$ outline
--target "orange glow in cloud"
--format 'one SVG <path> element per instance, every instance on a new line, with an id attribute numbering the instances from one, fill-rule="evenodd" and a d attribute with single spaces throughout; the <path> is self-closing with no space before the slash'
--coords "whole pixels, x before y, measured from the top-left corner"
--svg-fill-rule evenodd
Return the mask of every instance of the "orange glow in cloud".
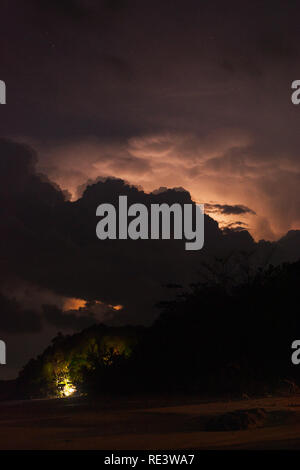
<path id="1" fill-rule="evenodd" d="M 40 171 L 45 173 L 62 188 L 68 190 L 72 195 L 73 201 L 80 197 L 87 180 L 91 185 L 99 177 L 115 177 L 123 179 L 131 184 L 136 184 L 147 193 L 164 186 L 169 188 L 182 187 L 189 191 L 193 200 L 208 203 L 212 201 L 231 205 L 242 204 L 255 211 L 256 215 L 244 214 L 244 218 L 228 217 L 218 213 L 210 214 L 222 227 L 231 222 L 242 221 L 256 240 L 262 239 L 273 240 L 284 234 L 287 224 L 285 214 L 279 214 L 278 207 L 268 195 L 266 188 L 261 182 L 267 170 L 271 172 L 271 182 L 278 181 L 278 187 L 281 187 L 281 169 L 270 166 L 268 160 L 253 159 L 251 155 L 252 136 L 237 129 L 220 129 L 206 136 L 199 136 L 192 134 L 182 134 L 164 133 L 130 138 L 121 144 L 113 142 L 106 143 L 95 138 L 45 149 L 36 142 L 35 146 L 42 157 L 39 166 Z M 298 194 L 296 184 L 293 192 Z"/>
<path id="2" fill-rule="evenodd" d="M 87 307 L 87 301 L 83 299 L 77 298 L 66 298 L 63 302 L 63 311 L 74 310 L 80 310 L 78 309 L 83 308 Z M 108 307 L 116 311 L 120 311 L 124 308 L 123 305 L 119 304 L 114 305 L 110 304 L 107 304 L 107 308 Z M 96 305 L 106 305 L 101 301 L 98 300 L 94 301 L 95 306 Z"/>
<path id="3" fill-rule="evenodd" d="M 73 298 L 69 298 L 64 301 L 63 308 L 64 311 L 71 310 L 79 310 L 80 308 L 84 308 L 86 305 L 86 301 L 83 299 Z"/>
<path id="4" fill-rule="evenodd" d="M 121 305 L 116 305 L 111 307 L 113 308 L 113 309 L 117 311 L 124 309 L 123 308 L 123 306 Z"/>

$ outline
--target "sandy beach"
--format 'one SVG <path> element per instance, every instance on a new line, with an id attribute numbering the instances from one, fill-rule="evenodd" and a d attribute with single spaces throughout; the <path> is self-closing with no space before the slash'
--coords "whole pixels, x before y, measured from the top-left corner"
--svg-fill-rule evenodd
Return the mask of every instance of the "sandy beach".
<path id="1" fill-rule="evenodd" d="M 194 397 L 188 404 L 187 399 L 121 399 L 100 399 L 91 403 L 81 399 L 37 400 L 0 403 L 0 448 L 9 450 L 22 449 L 57 450 L 61 449 L 68 450 L 94 449 L 117 450 L 135 449 L 141 450 L 177 449 L 300 449 L 300 396 L 290 396 L 288 397 L 273 397 L 222 402 L 198 402 Z M 266 412 L 267 417 L 263 425 L 243 430 L 207 431 L 207 422 L 214 417 L 238 410 L 256 409 L 263 408 Z"/>

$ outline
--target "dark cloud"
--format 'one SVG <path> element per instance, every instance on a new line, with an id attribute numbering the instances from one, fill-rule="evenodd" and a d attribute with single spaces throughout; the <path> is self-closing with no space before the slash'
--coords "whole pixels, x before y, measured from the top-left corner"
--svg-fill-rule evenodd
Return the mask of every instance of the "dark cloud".
<path id="1" fill-rule="evenodd" d="M 205 205 L 205 209 L 207 213 L 218 213 L 228 215 L 232 215 L 251 214 L 255 215 L 255 212 L 251 209 L 245 206 L 241 205 L 236 205 L 218 204 L 214 204 L 206 203 Z"/>
<path id="2" fill-rule="evenodd" d="M 44 317 L 50 325 L 52 325 L 62 330 L 66 329 L 77 330 L 81 330 L 98 322 L 92 313 L 82 314 L 75 313 L 71 311 L 67 312 L 63 312 L 62 310 L 57 307 L 53 305 L 44 305 L 43 308 Z"/>
<path id="3" fill-rule="evenodd" d="M 7 298 L 0 294 L 0 309 L 1 313 L 0 324 L 0 333 L 18 333 L 27 334 L 32 332 L 36 333 L 41 331 L 42 327 L 41 319 L 37 312 L 30 310 L 24 310 L 20 304 L 15 300 L 11 300 Z"/>
<path id="4" fill-rule="evenodd" d="M 246 230 L 247 225 L 249 225 L 245 222 L 241 221 L 235 221 L 237 222 L 225 223 L 221 226 L 223 233 L 228 234 L 232 233 L 233 232 L 240 232 Z"/>

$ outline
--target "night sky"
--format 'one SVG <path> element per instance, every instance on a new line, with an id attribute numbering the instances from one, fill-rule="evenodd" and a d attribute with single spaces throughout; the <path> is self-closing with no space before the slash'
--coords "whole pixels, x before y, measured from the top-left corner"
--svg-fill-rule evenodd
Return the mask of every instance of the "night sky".
<path id="1" fill-rule="evenodd" d="M 95 209 L 99 203 L 113 201 L 118 192 L 140 202 L 190 200 L 207 204 L 206 212 L 224 228 L 247 229 L 253 238 L 243 232 L 237 242 L 253 245 L 261 239 L 276 241 L 291 229 L 300 229 L 300 132 L 300 108 L 291 103 L 291 82 L 300 78 L 300 45 L 299 1 L 261 2 L 199 1 L 53 0 L 48 2 L 3 0 L 1 4 L 0 51 L 0 79 L 7 83 L 7 104 L 0 106 L 1 131 L 0 152 L 1 241 L 0 302 L 0 338 L 7 341 L 8 365 L 0 369 L 4 377 L 11 377 L 31 356 L 41 352 L 57 331 L 71 332 L 97 321 L 117 323 L 150 323 L 154 317 L 153 305 L 165 296 L 163 285 L 169 282 L 189 282 L 197 271 L 200 253 L 188 257 L 181 246 L 173 243 L 151 247 L 131 243 L 100 246 L 95 236 Z M 222 232 L 211 218 L 207 218 L 207 249 L 216 252 L 223 243 Z M 178 188 L 167 193 L 153 191 L 159 188 Z M 114 177 L 105 183 L 105 177 Z"/>

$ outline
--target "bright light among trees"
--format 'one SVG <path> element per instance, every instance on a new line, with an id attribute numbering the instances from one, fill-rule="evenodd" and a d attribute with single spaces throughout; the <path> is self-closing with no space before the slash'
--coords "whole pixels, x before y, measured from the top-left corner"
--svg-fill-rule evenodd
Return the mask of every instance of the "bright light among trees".
<path id="1" fill-rule="evenodd" d="M 70 383 L 66 383 L 68 384 L 65 384 L 62 390 L 62 394 L 64 397 L 68 397 L 75 393 L 76 391 L 76 387 Z"/>

